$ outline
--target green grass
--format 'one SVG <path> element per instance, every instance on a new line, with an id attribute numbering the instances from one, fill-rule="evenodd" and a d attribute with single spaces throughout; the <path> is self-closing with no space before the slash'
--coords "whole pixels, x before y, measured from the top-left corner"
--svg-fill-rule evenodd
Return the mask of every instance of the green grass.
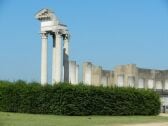
<path id="1" fill-rule="evenodd" d="M 122 124 L 128 124 L 141 123 L 160 122 L 168 122 L 168 117 L 154 116 L 64 116 L 48 115 L 22 114 L 18 113 L 14 113 L 0 112 L 0 126 L 118 126 Z"/>

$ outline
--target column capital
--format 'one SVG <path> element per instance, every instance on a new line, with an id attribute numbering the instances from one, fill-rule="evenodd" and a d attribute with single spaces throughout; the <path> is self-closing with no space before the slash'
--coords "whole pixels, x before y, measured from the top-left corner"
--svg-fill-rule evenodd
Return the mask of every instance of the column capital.
<path id="1" fill-rule="evenodd" d="M 70 38 L 70 34 L 63 34 L 63 40 L 69 40 Z"/>
<path id="2" fill-rule="evenodd" d="M 48 33 L 46 32 L 41 32 L 43 33 L 39 33 L 41 34 L 41 38 L 43 39 L 47 39 L 48 37 Z"/>
<path id="3" fill-rule="evenodd" d="M 55 31 L 57 32 L 54 32 L 54 36 L 57 37 L 61 37 L 62 35 L 59 31 Z"/>

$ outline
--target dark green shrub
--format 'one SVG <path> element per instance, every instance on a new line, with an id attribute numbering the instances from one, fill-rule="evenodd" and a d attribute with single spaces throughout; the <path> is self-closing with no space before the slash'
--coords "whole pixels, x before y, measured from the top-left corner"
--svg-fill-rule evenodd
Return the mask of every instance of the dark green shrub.
<path id="1" fill-rule="evenodd" d="M 27 113 L 52 114 L 63 115 L 157 115 L 160 110 L 160 99 L 158 94 L 151 90 L 140 89 L 130 88 L 121 88 L 115 87 L 111 88 L 107 87 L 99 87 L 80 85 L 75 86 L 68 84 L 63 83 L 52 86 L 48 85 L 46 86 L 42 86 L 36 82 L 32 83 L 27 83 L 23 81 L 10 82 L 6 81 L 0 81 L 0 111 L 16 112 Z"/>

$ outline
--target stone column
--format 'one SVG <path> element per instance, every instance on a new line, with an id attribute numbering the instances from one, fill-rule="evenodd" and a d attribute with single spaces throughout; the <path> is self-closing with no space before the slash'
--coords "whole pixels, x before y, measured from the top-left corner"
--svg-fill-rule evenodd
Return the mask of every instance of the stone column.
<path id="1" fill-rule="evenodd" d="M 62 78 L 62 46 L 61 39 L 62 39 L 60 34 L 59 33 L 55 33 L 54 37 L 53 48 L 53 59 L 52 64 L 53 62 L 52 67 L 52 75 L 53 73 L 52 78 L 52 84 L 61 82 Z"/>
<path id="2" fill-rule="evenodd" d="M 63 54 L 63 59 L 64 73 L 64 82 L 69 82 L 69 38 L 68 34 L 67 34 L 63 36 L 64 41 Z"/>
<path id="3" fill-rule="evenodd" d="M 69 69 L 70 67 L 69 72 L 69 82 L 72 84 L 76 84 L 76 61 L 69 61 Z"/>
<path id="4" fill-rule="evenodd" d="M 76 64 L 76 84 L 80 83 L 79 82 L 79 66 L 80 65 Z"/>
<path id="5" fill-rule="evenodd" d="M 94 84 L 95 86 L 99 86 L 103 83 L 101 83 L 102 77 L 102 72 L 103 74 L 102 69 L 102 67 L 101 66 L 97 66 L 93 64 L 92 63 L 91 74 L 92 74 L 91 79 L 91 84 Z"/>
<path id="6" fill-rule="evenodd" d="M 56 39 L 55 34 L 52 35 L 53 39 L 53 43 L 52 56 L 52 84 L 55 84 L 56 82 L 56 78 L 54 77 L 56 77 L 55 73 L 56 73 L 55 69 L 56 63 Z"/>
<path id="7" fill-rule="evenodd" d="M 42 43 L 41 52 L 41 84 L 43 85 L 47 84 L 47 48 L 48 48 L 47 44 L 47 40 L 48 36 L 46 32 L 42 33 L 41 34 Z"/>
<path id="8" fill-rule="evenodd" d="M 89 85 L 91 85 L 92 81 L 92 63 L 90 62 L 85 62 L 83 65 L 83 83 Z"/>

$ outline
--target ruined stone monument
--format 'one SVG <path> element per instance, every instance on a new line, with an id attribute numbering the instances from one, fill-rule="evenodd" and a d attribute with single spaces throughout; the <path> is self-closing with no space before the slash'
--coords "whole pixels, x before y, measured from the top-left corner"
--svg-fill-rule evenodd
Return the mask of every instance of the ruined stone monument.
<path id="1" fill-rule="evenodd" d="M 71 82 L 72 79 L 73 81 L 73 83 L 79 83 L 75 81 L 70 77 L 77 76 L 75 77 L 77 81 L 78 79 L 78 73 L 70 73 L 69 69 L 70 70 L 71 68 L 71 71 L 77 71 L 78 68 L 76 64 L 75 63 L 76 67 L 72 66 L 75 64 L 70 65 L 72 64 L 69 65 L 69 44 L 70 34 L 66 25 L 62 24 L 51 10 L 47 9 L 42 9 L 36 14 L 35 18 L 39 20 L 41 24 L 41 40 L 42 44 L 41 51 L 41 84 L 44 85 L 48 83 L 47 74 L 47 62 L 48 50 L 47 52 L 48 47 L 48 43 L 47 38 L 48 40 L 48 35 L 51 35 L 53 38 L 52 60 L 52 84 L 58 83 L 63 81 L 65 82 Z M 63 53 L 63 60 L 62 57 L 62 51 Z M 75 74 L 76 75 L 71 75 L 71 74 Z M 62 48 L 62 44 L 63 42 L 63 46 Z"/>
<path id="2" fill-rule="evenodd" d="M 103 70 L 102 67 L 98 66 L 95 65 L 90 62 L 85 62 L 83 65 L 83 81 L 85 84 L 98 86 L 102 85 L 103 86 L 110 86 L 127 87 L 144 88 L 160 90 L 165 89 L 163 90 L 168 90 L 168 70 L 159 70 L 149 69 L 139 68 L 134 64 L 130 64 L 117 66 L 113 69 L 115 70 Z"/>
<path id="3" fill-rule="evenodd" d="M 44 85 L 48 83 L 47 76 L 47 57 L 48 42 L 47 40 L 49 34 L 53 37 L 52 62 L 52 84 L 58 83 L 63 81 L 64 82 L 68 82 L 74 84 L 79 84 L 79 65 L 74 61 L 69 61 L 69 44 L 70 34 L 67 26 L 61 23 L 52 11 L 48 9 L 42 9 L 36 14 L 35 18 L 39 20 L 41 24 L 41 40 L 42 44 L 41 51 L 41 84 Z M 90 62 L 84 62 L 83 65 L 83 76 L 82 80 L 83 84 L 89 85 L 100 86 L 106 86 L 113 87 L 111 86 L 124 87 L 129 87 L 140 88 L 151 89 L 157 91 L 159 91 L 161 95 L 162 105 L 163 106 L 168 108 L 168 70 L 163 70 L 145 69 L 137 67 L 135 64 L 130 64 L 117 66 L 112 70 L 104 70 L 101 66 L 97 66 Z"/>

